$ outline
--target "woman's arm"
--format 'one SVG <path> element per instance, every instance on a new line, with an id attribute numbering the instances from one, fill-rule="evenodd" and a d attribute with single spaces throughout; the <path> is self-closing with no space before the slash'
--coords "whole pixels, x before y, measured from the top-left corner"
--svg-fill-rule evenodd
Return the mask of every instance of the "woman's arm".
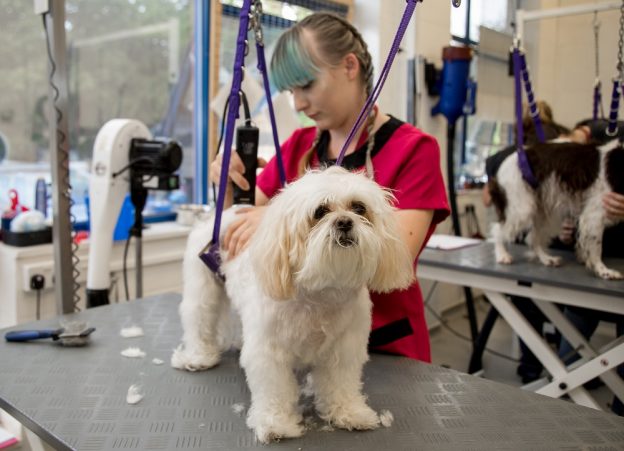
<path id="1" fill-rule="evenodd" d="M 418 210 L 411 209 L 407 210 L 396 210 L 396 215 L 401 229 L 404 242 L 408 245 L 413 259 L 416 259 L 422 248 L 428 231 L 432 221 L 434 212 L 433 210 Z"/>

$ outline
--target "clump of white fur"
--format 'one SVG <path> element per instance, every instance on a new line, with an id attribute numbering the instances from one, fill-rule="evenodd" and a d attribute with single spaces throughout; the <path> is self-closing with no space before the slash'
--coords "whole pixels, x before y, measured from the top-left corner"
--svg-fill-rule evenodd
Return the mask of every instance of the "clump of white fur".
<path id="1" fill-rule="evenodd" d="M 129 387 L 126 400 L 128 404 L 132 405 L 136 404 L 142 400 L 144 396 L 142 392 L 142 386 L 140 385 L 134 384 Z"/>
<path id="2" fill-rule="evenodd" d="M 144 335 L 143 329 L 141 327 L 137 326 L 129 326 L 131 327 L 122 328 L 119 335 L 125 338 L 130 338 L 139 337 Z"/>
<path id="3" fill-rule="evenodd" d="M 130 347 L 121 351 L 121 355 L 128 358 L 141 358 L 145 357 L 146 353 L 139 348 L 137 347 Z"/>
<path id="4" fill-rule="evenodd" d="M 382 292 L 409 287 L 414 279 L 412 258 L 401 237 L 390 193 L 362 174 L 353 174 L 335 166 L 323 171 L 313 171 L 288 186 L 271 201 L 248 249 L 232 260 L 224 259 L 222 270 L 226 278 L 225 286 L 207 269 L 197 256 L 212 236 L 212 222 L 197 227 L 189 236 L 183 267 L 184 289 L 180 312 L 184 333 L 181 345 L 174 351 L 171 362 L 174 367 L 191 371 L 206 369 L 218 364 L 224 343 L 232 341 L 222 338 L 242 321 L 243 336 L 240 362 L 245 371 L 251 394 L 251 404 L 247 413 L 247 425 L 254 430 L 258 440 L 264 443 L 282 438 L 301 436 L 306 430 L 298 403 L 300 392 L 294 371 L 313 367 L 310 388 L 318 415 L 331 426 L 351 430 L 365 430 L 380 427 L 380 417 L 368 405 L 362 390 L 362 367 L 368 359 L 367 345 L 371 322 L 371 304 L 369 289 Z M 223 232 L 235 216 L 230 210 L 222 218 Z M 229 315 L 234 309 L 239 315 Z"/>

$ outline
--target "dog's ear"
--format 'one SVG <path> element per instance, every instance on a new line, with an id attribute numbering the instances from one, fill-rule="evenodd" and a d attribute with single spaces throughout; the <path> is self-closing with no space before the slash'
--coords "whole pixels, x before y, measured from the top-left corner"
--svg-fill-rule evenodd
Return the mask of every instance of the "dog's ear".
<path id="1" fill-rule="evenodd" d="M 414 273 L 413 260 L 408 247 L 403 241 L 401 237 L 400 230 L 396 215 L 392 209 L 388 208 L 387 211 L 380 215 L 376 220 L 377 233 L 380 238 L 381 249 L 380 256 L 376 270 L 369 284 L 369 288 L 373 291 L 380 292 L 387 292 L 395 290 L 408 288 L 414 282 Z"/>
<path id="2" fill-rule="evenodd" d="M 267 295 L 276 300 L 288 300 L 294 296 L 293 273 L 291 258 L 293 246 L 293 238 L 288 229 L 289 224 L 282 216 L 269 207 L 265 214 L 263 219 L 257 230 L 250 248 L 250 255 L 260 285 Z"/>

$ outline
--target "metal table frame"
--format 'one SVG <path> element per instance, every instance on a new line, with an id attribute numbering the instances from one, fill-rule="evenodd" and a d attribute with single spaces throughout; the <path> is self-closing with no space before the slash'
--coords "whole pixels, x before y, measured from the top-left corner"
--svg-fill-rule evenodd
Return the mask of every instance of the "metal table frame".
<path id="1" fill-rule="evenodd" d="M 551 376 L 546 383 L 532 383 L 525 387 L 547 396 L 560 397 L 567 394 L 577 403 L 600 410 L 597 403 L 582 386 L 585 382 L 599 376 L 620 399 L 624 399 L 624 382 L 612 369 L 624 361 L 624 338 L 616 339 L 604 348 L 599 350 L 594 349 L 570 323 L 554 304 L 571 305 L 624 315 L 624 281 L 605 281 L 597 278 L 575 261 L 571 253 L 558 252 L 564 259 L 563 268 L 549 268 L 527 260 L 524 246 L 509 246 L 515 261 L 510 265 L 498 265 L 494 259 L 493 243 L 486 243 L 454 250 L 425 250 L 420 257 L 418 267 L 418 278 L 481 289 L 492 305 L 537 357 Z M 545 315 L 581 355 L 582 359 L 567 368 L 548 344 L 504 294 L 509 294 L 531 298 Z M 607 265 L 621 270 L 624 269 L 624 260 L 610 260 Z"/>

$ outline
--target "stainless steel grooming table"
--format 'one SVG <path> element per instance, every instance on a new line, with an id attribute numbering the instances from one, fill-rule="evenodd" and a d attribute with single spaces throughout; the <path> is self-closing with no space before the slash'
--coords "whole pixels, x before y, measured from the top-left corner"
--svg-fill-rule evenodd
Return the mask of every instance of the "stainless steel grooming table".
<path id="1" fill-rule="evenodd" d="M 546 267 L 526 258 L 527 247 L 518 245 L 508 246 L 515 262 L 507 266 L 495 262 L 493 243 L 486 242 L 454 250 L 441 250 L 425 249 L 419 258 L 418 271 L 419 278 L 482 289 L 490 302 L 541 362 L 553 378 L 530 386 L 538 393 L 558 398 L 567 394 L 577 403 L 598 409 L 598 405 L 581 385 L 599 375 L 606 385 L 624 401 L 624 382 L 612 369 L 624 361 L 624 337 L 615 340 L 601 350 L 595 350 L 569 322 L 554 304 L 571 305 L 624 315 L 624 281 L 603 280 L 593 275 L 577 262 L 571 252 L 551 251 L 565 260 L 561 268 Z M 530 298 L 580 353 L 583 359 L 567 368 L 548 345 L 504 294 L 512 294 Z M 606 260 L 607 266 L 624 272 L 624 259 Z"/>
<path id="2" fill-rule="evenodd" d="M 311 427 L 304 437 L 263 446 L 255 442 L 253 435 L 246 427 L 244 416 L 235 412 L 234 405 L 249 406 L 249 394 L 235 354 L 228 354 L 218 367 L 204 372 L 192 373 L 175 370 L 168 365 L 172 350 L 180 341 L 181 327 L 177 311 L 180 295 L 166 295 L 96 308 L 74 316 L 97 328 L 88 347 L 64 348 L 50 342 L 0 343 L 0 405 L 57 450 L 79 449 L 87 451 L 125 449 L 150 450 L 214 449 L 219 450 L 253 449 L 316 450 L 529 450 L 580 450 L 595 446 L 605 449 L 624 449 L 624 419 L 619 417 L 439 367 L 399 357 L 373 355 L 365 370 L 365 390 L 374 409 L 390 409 L 395 419 L 391 427 L 368 432 L 324 431 L 322 423 L 309 412 L 305 415 Z M 126 404 L 127 387 L 135 383 L 144 384 L 145 398 L 136 405 Z M 132 339 L 119 337 L 120 329 L 131 325 L 142 326 L 146 336 Z M 123 358 L 119 351 L 136 345 L 148 354 L 142 359 Z M 56 321 L 39 321 L 19 328 L 56 326 Z M 154 357 L 166 362 L 159 366 L 152 363 Z"/>

